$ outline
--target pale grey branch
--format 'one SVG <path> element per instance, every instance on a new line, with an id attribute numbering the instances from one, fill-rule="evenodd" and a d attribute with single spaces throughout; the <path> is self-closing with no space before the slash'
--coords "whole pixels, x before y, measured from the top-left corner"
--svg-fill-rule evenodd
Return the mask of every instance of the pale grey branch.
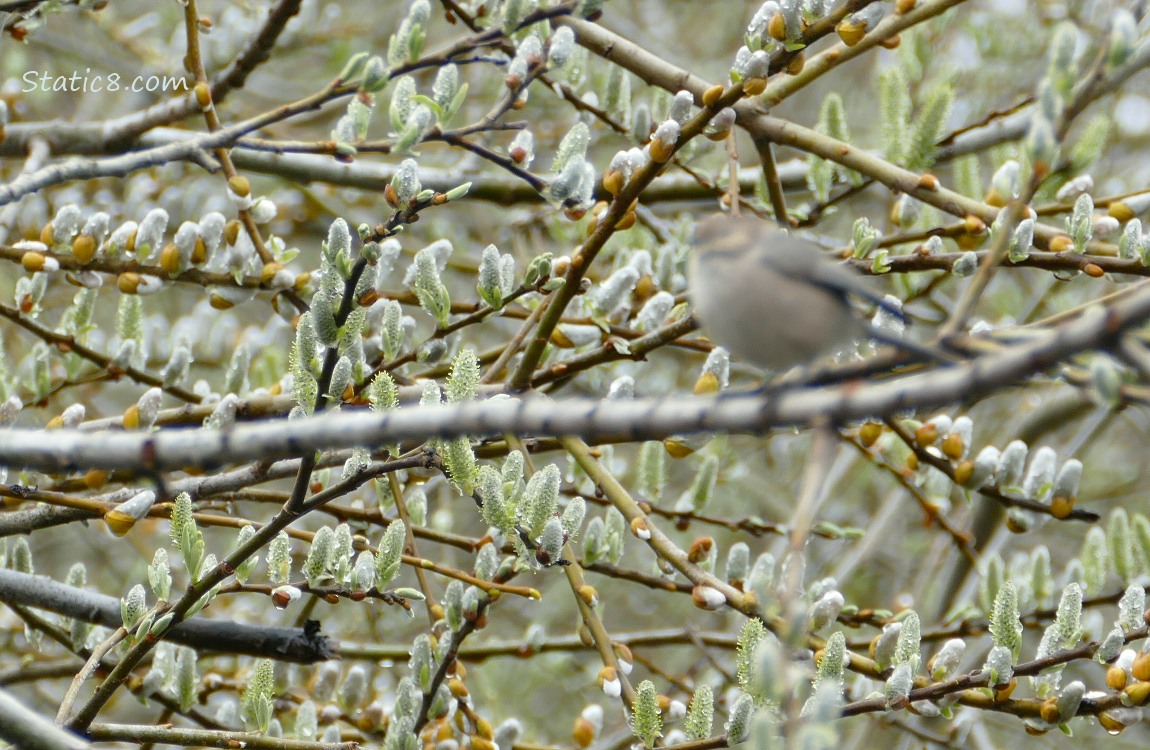
<path id="1" fill-rule="evenodd" d="M 587 438 L 657 439 L 676 434 L 718 431 L 761 432 L 777 426 L 840 422 L 889 414 L 908 409 L 928 409 L 975 397 L 1039 372 L 1075 353 L 1114 344 L 1125 330 L 1150 318 L 1150 290 L 1117 301 L 1100 314 L 1086 315 L 1035 339 L 961 365 L 876 383 L 784 391 L 773 394 L 730 394 L 712 398 L 674 398 L 608 402 L 588 399 L 554 401 L 535 396 L 399 409 L 383 413 L 345 411 L 298 420 L 245 424 L 226 431 L 199 429 L 148 433 L 100 431 L 8 429 L 0 433 L 0 464 L 54 472 L 91 468 L 119 468 L 145 472 L 193 466 L 215 467 L 242 461 L 300 455 L 310 451 L 462 435 L 483 436 L 511 433 L 542 435 L 577 435 Z"/>

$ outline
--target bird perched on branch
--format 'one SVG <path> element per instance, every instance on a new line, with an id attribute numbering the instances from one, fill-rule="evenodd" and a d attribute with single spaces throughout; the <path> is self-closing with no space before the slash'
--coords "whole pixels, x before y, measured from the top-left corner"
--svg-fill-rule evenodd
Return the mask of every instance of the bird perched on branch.
<path id="1" fill-rule="evenodd" d="M 902 310 L 875 290 L 864 276 L 828 258 L 814 243 L 787 234 L 773 224 L 753 217 L 735 217 L 719 214 L 698 222 L 689 267 L 689 294 L 693 310 L 710 338 L 747 362 L 761 368 L 779 372 L 808 363 L 855 340 L 873 338 L 932 359 L 945 359 L 939 355 L 868 324 L 851 306 L 849 297 L 864 299 L 902 318 Z"/>

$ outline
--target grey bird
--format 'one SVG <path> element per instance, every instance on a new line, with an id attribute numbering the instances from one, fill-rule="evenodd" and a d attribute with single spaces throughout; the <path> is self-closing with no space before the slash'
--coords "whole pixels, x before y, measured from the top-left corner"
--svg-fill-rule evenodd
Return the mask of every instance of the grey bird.
<path id="1" fill-rule="evenodd" d="M 786 234 L 773 224 L 753 217 L 733 217 L 719 214 L 706 218 L 696 225 L 694 247 L 689 264 L 689 295 L 693 310 L 710 338 L 747 362 L 763 369 L 781 372 L 836 351 L 853 340 L 874 338 L 890 342 L 891 334 L 875 330 L 854 311 L 848 297 L 857 297 L 892 311 L 892 306 L 858 273 L 827 258 L 814 243 Z M 892 342 L 916 352 L 920 348 L 897 340 Z"/>

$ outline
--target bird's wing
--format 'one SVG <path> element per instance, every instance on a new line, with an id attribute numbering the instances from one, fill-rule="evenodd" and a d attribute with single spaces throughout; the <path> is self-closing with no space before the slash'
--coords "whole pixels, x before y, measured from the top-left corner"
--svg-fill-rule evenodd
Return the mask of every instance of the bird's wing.
<path id="1" fill-rule="evenodd" d="M 813 243 L 773 231 L 761 240 L 764 255 L 759 262 L 770 264 L 780 273 L 796 280 L 809 282 L 843 295 L 849 295 L 861 298 L 888 309 L 890 305 L 866 278 L 849 267 L 835 262 L 821 253 Z M 764 253 L 771 253 L 767 258 Z"/>

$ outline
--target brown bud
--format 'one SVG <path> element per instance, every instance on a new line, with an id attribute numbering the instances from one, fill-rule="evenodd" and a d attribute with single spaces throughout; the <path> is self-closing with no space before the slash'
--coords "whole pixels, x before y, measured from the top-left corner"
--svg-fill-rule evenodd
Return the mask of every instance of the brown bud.
<path id="1" fill-rule="evenodd" d="M 595 728 L 593 724 L 581 715 L 575 719 L 572 735 L 572 738 L 580 748 L 586 748 L 591 745 L 595 738 Z"/>
<path id="2" fill-rule="evenodd" d="M 919 178 L 918 183 L 918 187 L 929 191 L 938 191 L 940 184 L 939 180 L 935 175 L 928 173 L 924 173 Z"/>
<path id="3" fill-rule="evenodd" d="M 785 69 L 788 74 L 793 75 L 798 75 L 803 69 L 805 65 L 805 55 L 800 51 L 793 55 L 787 64 Z"/>
<path id="4" fill-rule="evenodd" d="M 937 426 L 932 423 L 925 423 L 918 428 L 915 433 L 916 443 L 920 446 L 925 447 L 931 445 L 938 440 L 939 434 Z"/>
<path id="5" fill-rule="evenodd" d="M 879 43 L 881 46 L 887 49 L 896 49 L 901 43 L 901 36 L 896 34 L 882 39 Z"/>
<path id="6" fill-rule="evenodd" d="M 697 538 L 691 543 L 688 553 L 688 560 L 693 563 L 697 564 L 707 559 L 711 552 L 714 546 L 714 539 L 709 536 L 702 536 Z"/>
<path id="7" fill-rule="evenodd" d="M 964 229 L 966 233 L 973 235 L 982 235 L 986 233 L 987 229 L 985 222 L 979 217 L 972 214 L 967 214 L 964 219 Z"/>
<path id="8" fill-rule="evenodd" d="M 398 208 L 400 203 L 397 191 L 393 185 L 389 183 L 384 189 L 384 196 L 387 203 L 393 208 Z"/>
<path id="9" fill-rule="evenodd" d="M 1083 265 L 1082 270 L 1084 274 L 1093 278 L 1099 278 L 1105 275 L 1104 269 L 1096 263 L 1091 262 Z"/>

